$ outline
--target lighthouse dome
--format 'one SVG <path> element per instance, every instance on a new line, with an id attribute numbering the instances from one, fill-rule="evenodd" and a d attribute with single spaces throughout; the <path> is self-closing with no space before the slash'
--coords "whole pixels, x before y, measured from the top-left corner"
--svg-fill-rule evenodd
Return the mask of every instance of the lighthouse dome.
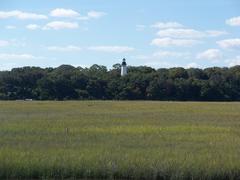
<path id="1" fill-rule="evenodd" d="M 126 66 L 127 64 L 126 63 L 126 59 L 124 58 L 122 62 L 122 66 Z"/>

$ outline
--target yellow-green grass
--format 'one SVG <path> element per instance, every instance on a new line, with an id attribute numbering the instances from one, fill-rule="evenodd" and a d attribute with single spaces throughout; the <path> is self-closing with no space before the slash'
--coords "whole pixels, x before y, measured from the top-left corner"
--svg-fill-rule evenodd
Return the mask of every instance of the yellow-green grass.
<path id="1" fill-rule="evenodd" d="M 5 102 L 1 101 L 0 106 L 0 179 L 31 178 L 88 178 L 95 179 L 99 178 L 118 179 L 235 179 L 240 178 L 240 103 L 161 102 L 139 101 L 79 101 L 57 102 Z"/>

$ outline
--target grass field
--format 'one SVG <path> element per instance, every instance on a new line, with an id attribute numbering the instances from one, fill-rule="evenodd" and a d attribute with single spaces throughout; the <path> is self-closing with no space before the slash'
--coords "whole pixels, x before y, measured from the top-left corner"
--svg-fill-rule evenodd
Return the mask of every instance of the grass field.
<path id="1" fill-rule="evenodd" d="M 240 103 L 224 103 L 146 102 L 142 101 L 136 102 L 87 101 L 79 102 L 36 102 L 0 102 L 0 179 L 33 178 L 84 178 L 95 179 L 99 178 L 120 179 L 240 179 Z"/>

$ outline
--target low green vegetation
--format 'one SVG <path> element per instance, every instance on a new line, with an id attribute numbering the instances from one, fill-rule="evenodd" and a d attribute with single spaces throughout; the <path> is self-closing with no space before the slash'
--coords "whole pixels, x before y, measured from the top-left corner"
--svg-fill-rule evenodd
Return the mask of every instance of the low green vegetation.
<path id="1" fill-rule="evenodd" d="M 195 102 L 187 103 L 178 102 L 120 101 L 47 102 L 29 102 L 20 101 L 16 102 L 0 102 L 0 179 L 9 179 L 59 178 L 120 179 L 236 179 L 240 178 L 240 103 L 199 103 Z"/>

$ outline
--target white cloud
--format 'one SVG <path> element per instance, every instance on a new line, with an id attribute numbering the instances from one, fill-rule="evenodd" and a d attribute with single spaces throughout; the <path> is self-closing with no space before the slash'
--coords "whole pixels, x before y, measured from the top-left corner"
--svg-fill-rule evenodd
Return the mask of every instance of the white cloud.
<path id="1" fill-rule="evenodd" d="M 92 18 L 97 19 L 102 17 L 106 15 L 106 13 L 105 12 L 95 11 L 89 11 L 87 15 L 88 15 L 89 18 Z"/>
<path id="2" fill-rule="evenodd" d="M 147 60 L 152 59 L 152 56 L 148 55 L 150 56 L 146 55 L 136 55 L 138 56 L 133 56 L 130 58 L 134 59 L 143 60 Z"/>
<path id="3" fill-rule="evenodd" d="M 225 31 L 224 31 L 210 30 L 205 32 L 207 33 L 207 35 L 211 37 L 216 37 L 224 35 L 227 35 L 229 33 Z"/>
<path id="4" fill-rule="evenodd" d="M 238 38 L 234 38 L 236 39 L 227 39 L 219 41 L 217 43 L 221 48 L 228 49 L 240 48 L 240 39 Z"/>
<path id="5" fill-rule="evenodd" d="M 219 36 L 228 34 L 227 32 L 223 31 L 210 30 L 208 31 L 200 31 L 192 29 L 176 29 L 170 28 L 172 29 L 165 29 L 158 31 L 157 35 L 161 37 L 181 38 L 186 38 L 195 39 L 207 37 L 217 37 Z"/>
<path id="6" fill-rule="evenodd" d="M 184 26 L 182 24 L 175 22 L 158 22 L 156 23 L 150 27 L 162 29 L 175 28 L 181 28 Z"/>
<path id="7" fill-rule="evenodd" d="M 108 13 L 97 11 L 89 11 L 86 16 L 81 16 L 77 18 L 80 20 L 87 20 L 94 19 L 98 19 L 106 15 Z"/>
<path id="8" fill-rule="evenodd" d="M 10 70 L 15 67 L 17 67 L 17 64 L 15 63 L 1 63 L 0 70 L 3 71 Z"/>
<path id="9" fill-rule="evenodd" d="M 30 54 L 9 54 L 1 53 L 0 56 L 0 60 L 28 60 L 37 59 L 40 57 L 36 57 Z"/>
<path id="10" fill-rule="evenodd" d="M 99 11 L 95 11 L 93 10 L 88 12 L 87 15 L 83 16 L 80 15 L 80 13 L 71 9 L 58 8 L 56 9 L 55 9 L 50 12 L 50 16 L 57 17 L 74 18 L 76 18 L 80 20 L 87 20 L 94 19 L 98 19 L 106 15 L 106 13 L 104 12 Z"/>
<path id="11" fill-rule="evenodd" d="M 178 67 L 193 68 L 201 68 L 201 66 L 195 62 L 192 62 L 186 65 L 182 65 L 175 63 L 173 63 L 165 61 L 150 61 L 152 62 L 147 62 L 143 65 L 150 66 L 156 68 L 167 68 Z"/>
<path id="12" fill-rule="evenodd" d="M 82 48 L 77 46 L 70 45 L 68 46 L 63 46 L 65 47 L 61 46 L 52 46 L 46 48 L 51 51 L 66 52 L 77 52 L 82 50 Z"/>
<path id="13" fill-rule="evenodd" d="M 135 50 L 134 48 L 126 46 L 95 46 L 87 48 L 90 50 L 102 52 L 113 53 L 122 53 L 131 52 Z"/>
<path id="14" fill-rule="evenodd" d="M 238 65 L 240 65 L 240 56 L 237 56 L 233 59 L 227 60 L 228 64 L 230 67 Z"/>
<path id="15" fill-rule="evenodd" d="M 4 27 L 7 29 L 16 29 L 16 26 L 8 25 Z"/>
<path id="16" fill-rule="evenodd" d="M 200 65 L 196 64 L 198 63 L 192 62 L 188 64 L 187 63 L 186 68 L 200 68 Z"/>
<path id="17" fill-rule="evenodd" d="M 164 58 L 175 57 L 173 58 L 186 57 L 190 55 L 191 54 L 184 52 L 180 52 L 166 51 L 159 51 L 154 53 L 153 53 L 152 57 L 155 58 Z"/>
<path id="18" fill-rule="evenodd" d="M 183 61 L 181 60 L 189 58 L 191 54 L 188 52 L 183 52 L 165 51 L 158 51 L 148 55 L 141 55 L 133 56 L 130 58 L 139 60 L 144 61 L 146 62 L 143 64 L 157 68 L 162 67 L 178 67 L 179 65 L 175 63 L 178 60 Z"/>
<path id="19" fill-rule="evenodd" d="M 214 60 L 218 60 L 222 58 L 222 54 L 220 50 L 216 49 L 209 49 L 205 51 L 198 54 L 197 54 L 196 58 L 199 59 Z"/>
<path id="20" fill-rule="evenodd" d="M 199 44 L 200 42 L 200 41 L 189 39 L 181 39 L 165 38 L 157 38 L 152 40 L 151 45 L 153 45 L 161 47 L 179 46 L 182 46 L 187 47 L 192 46 L 196 44 Z"/>
<path id="21" fill-rule="evenodd" d="M 170 63 L 166 61 L 150 61 L 152 62 L 147 62 L 143 65 L 152 67 L 157 68 L 166 68 L 175 67 L 179 67 L 179 65 L 174 63 Z"/>
<path id="22" fill-rule="evenodd" d="M 40 28 L 40 26 L 36 24 L 30 24 L 25 27 L 30 30 L 35 30 Z"/>
<path id="23" fill-rule="evenodd" d="M 75 29 L 79 27 L 78 23 L 74 22 L 57 21 L 56 21 L 51 21 L 53 22 L 50 22 L 43 27 L 43 30 L 52 29 L 56 30 L 65 29 Z"/>
<path id="24" fill-rule="evenodd" d="M 80 15 L 79 13 L 71 9 L 68 9 L 59 8 L 52 10 L 50 13 L 51 16 L 56 17 L 79 17 Z"/>
<path id="25" fill-rule="evenodd" d="M 192 29 L 174 29 L 170 28 L 172 29 L 166 29 L 158 31 L 157 35 L 160 37 L 164 37 L 179 38 L 201 38 L 205 36 L 205 34 L 199 31 Z"/>
<path id="26" fill-rule="evenodd" d="M 226 24 L 227 24 L 231 26 L 240 26 L 240 16 L 236 17 L 234 17 L 227 20 L 226 19 Z"/>
<path id="27" fill-rule="evenodd" d="M 0 11 L 0 19 L 12 18 L 12 17 L 23 20 L 30 19 L 34 20 L 43 19 L 47 19 L 49 18 L 45 15 L 32 13 L 19 11 L 20 10 L 15 10 L 13 11 Z"/>
<path id="28" fill-rule="evenodd" d="M 163 67 L 175 67 L 180 66 L 174 62 L 176 62 L 176 60 L 181 60 L 189 58 L 191 54 L 187 52 L 183 52 L 165 51 L 158 51 L 148 55 L 141 55 L 133 56 L 130 58 L 139 60 L 144 61 L 145 61 L 144 65 L 151 66 L 156 68 Z"/>
<path id="29" fill-rule="evenodd" d="M 3 47 L 9 45 L 9 42 L 4 40 L 0 40 L 0 47 Z"/>
<path id="30" fill-rule="evenodd" d="M 18 39 L 11 39 L 9 42 L 10 45 L 11 43 L 11 46 L 19 48 L 17 47 L 26 47 L 27 43 L 26 44 L 26 39 L 25 38 L 22 38 Z"/>
<path id="31" fill-rule="evenodd" d="M 91 19 L 87 16 L 81 16 L 76 19 L 83 21 L 87 21 Z"/>

